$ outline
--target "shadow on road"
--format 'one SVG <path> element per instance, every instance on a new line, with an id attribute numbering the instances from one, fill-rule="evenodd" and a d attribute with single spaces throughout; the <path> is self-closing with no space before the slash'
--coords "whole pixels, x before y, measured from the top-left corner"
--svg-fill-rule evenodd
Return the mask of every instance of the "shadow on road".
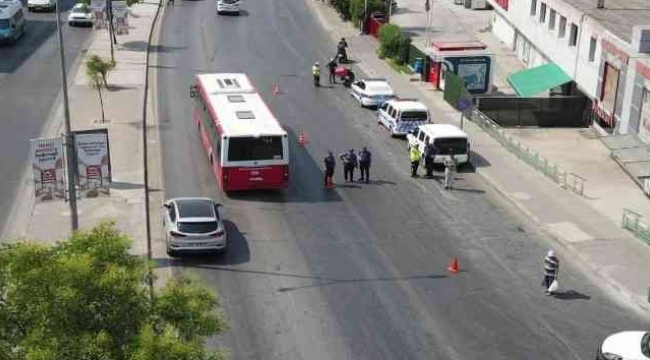
<path id="1" fill-rule="evenodd" d="M 559 291 L 555 293 L 554 297 L 561 300 L 589 300 L 592 298 L 589 296 L 581 293 L 574 290 L 569 290 L 565 291 Z"/>
<path id="2" fill-rule="evenodd" d="M 25 34 L 13 44 L 8 44 L 0 45 L 0 73 L 13 73 L 51 37 L 54 33 L 56 26 L 55 21 L 45 20 L 40 20 L 30 19 L 27 23 Z"/>
<path id="3" fill-rule="evenodd" d="M 147 51 L 148 43 L 144 41 L 130 41 L 121 44 L 120 47 L 128 50 L 135 51 Z M 156 45 L 152 45 L 149 51 L 160 53 L 166 53 L 174 51 L 186 49 L 187 47 L 183 46 L 179 47 L 174 46 Z"/>

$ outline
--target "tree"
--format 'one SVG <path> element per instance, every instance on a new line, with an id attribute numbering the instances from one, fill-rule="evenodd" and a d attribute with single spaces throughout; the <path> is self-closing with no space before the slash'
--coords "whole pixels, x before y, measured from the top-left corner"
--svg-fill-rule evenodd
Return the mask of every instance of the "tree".
<path id="1" fill-rule="evenodd" d="M 96 55 L 92 55 L 86 62 L 86 72 L 91 81 L 91 85 L 97 89 L 102 113 L 102 123 L 105 123 L 105 116 L 102 92 L 101 89 L 102 84 L 108 89 L 108 85 L 106 77 L 111 70 L 115 68 L 116 64 L 114 61 L 104 60 Z"/>
<path id="2" fill-rule="evenodd" d="M 82 359 L 97 360 L 220 360 L 222 356 L 221 352 L 206 349 L 204 344 L 206 339 L 225 330 L 227 326 L 215 294 L 194 281 L 184 278 L 170 280 L 163 289 L 155 291 L 152 298 L 147 284 L 150 279 L 148 264 L 144 258 L 130 254 L 131 240 L 118 232 L 113 224 L 105 223 L 89 231 L 76 233 L 67 241 L 52 246 L 34 242 L 5 244 L 0 247 L 0 358 L 10 360 Z"/>
<path id="3" fill-rule="evenodd" d="M 403 41 L 402 38 L 403 37 L 401 29 L 397 25 L 393 24 L 384 24 L 379 30 L 380 52 L 384 57 L 392 58 L 399 54 L 400 43 Z"/>

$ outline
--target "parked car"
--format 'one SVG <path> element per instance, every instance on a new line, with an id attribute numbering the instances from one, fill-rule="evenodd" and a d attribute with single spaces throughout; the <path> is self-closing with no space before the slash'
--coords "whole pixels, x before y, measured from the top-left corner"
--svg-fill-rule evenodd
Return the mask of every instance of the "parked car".
<path id="1" fill-rule="evenodd" d="M 377 113 L 377 122 L 385 126 L 390 132 L 392 136 L 405 135 L 411 132 L 420 125 L 424 125 L 430 122 L 429 112 L 426 106 L 420 102 L 414 99 L 392 99 L 379 106 Z"/>
<path id="2" fill-rule="evenodd" d="M 351 88 L 351 95 L 359 101 L 362 107 L 375 107 L 380 105 L 383 103 L 396 97 L 393 90 L 385 78 L 367 78 L 358 80 L 352 83 Z"/>
<path id="3" fill-rule="evenodd" d="M 216 2 L 217 10 L 217 14 L 222 14 L 226 13 L 233 14 L 239 14 L 240 12 L 240 1 L 238 0 L 217 0 Z"/>
<path id="4" fill-rule="evenodd" d="M 640 331 L 625 331 L 610 335 L 606 338 L 598 349 L 597 353 L 596 360 L 650 360 L 650 332 Z"/>
<path id="5" fill-rule="evenodd" d="M 168 255 L 173 256 L 181 252 L 221 252 L 225 250 L 227 245 L 227 234 L 219 212 L 220 205 L 209 198 L 193 197 L 172 198 L 165 202 L 163 219 L 165 230 L 166 247 Z"/>
<path id="6" fill-rule="evenodd" d="M 26 23 L 22 3 L 18 0 L 0 0 L 0 43 L 14 43 L 25 31 Z"/>
<path id="7" fill-rule="evenodd" d="M 28 11 L 43 10 L 50 11 L 54 11 L 56 7 L 56 0 L 28 0 L 27 3 Z"/>
<path id="8" fill-rule="evenodd" d="M 424 152 L 426 143 L 428 142 L 437 148 L 437 153 L 434 159 L 434 163 L 441 164 L 453 153 L 458 164 L 470 163 L 470 144 L 466 133 L 454 125 L 448 124 L 427 124 L 418 127 L 411 133 L 407 134 L 408 149 L 413 146 L 417 146 L 420 151 Z"/>
<path id="9" fill-rule="evenodd" d="M 84 4 L 78 3 L 69 11 L 68 20 L 68 24 L 71 26 L 79 25 L 92 26 L 94 22 L 94 15 L 90 8 Z"/>

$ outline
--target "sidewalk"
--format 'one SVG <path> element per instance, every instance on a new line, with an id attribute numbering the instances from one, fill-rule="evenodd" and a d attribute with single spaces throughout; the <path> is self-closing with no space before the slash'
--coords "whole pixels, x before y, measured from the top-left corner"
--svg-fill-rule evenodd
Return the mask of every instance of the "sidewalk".
<path id="1" fill-rule="evenodd" d="M 101 111 L 97 90 L 92 88 L 86 73 L 85 60 L 92 55 L 98 55 L 105 59 L 110 59 L 110 42 L 107 30 L 86 29 L 95 32 L 77 72 L 69 75 L 68 84 L 71 125 L 73 130 L 108 128 L 112 166 L 112 180 L 109 197 L 85 198 L 78 199 L 79 229 L 88 229 L 102 221 L 114 220 L 118 228 L 133 239 L 133 254 L 147 254 L 143 147 L 142 136 L 142 112 L 148 38 L 159 3 L 149 0 L 130 7 L 129 34 L 118 35 L 114 51 L 116 67 L 108 76 L 109 91 L 102 89 L 107 123 L 101 123 Z M 52 242 L 70 237 L 69 207 L 67 202 L 59 201 L 35 203 L 31 181 L 32 172 L 28 171 L 24 176 L 19 198 L 2 236 L 9 239 L 35 239 Z M 59 102 L 48 122 L 49 126 L 43 133 L 42 137 L 55 137 L 64 131 L 63 105 Z"/>
<path id="2" fill-rule="evenodd" d="M 602 177 L 602 184 L 613 184 L 609 189 L 603 188 L 595 193 L 594 187 L 595 179 L 589 179 L 587 194 L 598 195 L 594 200 L 581 197 L 563 189 L 520 160 L 470 121 L 465 121 L 466 129 L 470 136 L 473 150 L 486 160 L 486 164 L 477 167 L 477 173 L 537 224 L 542 231 L 554 238 L 569 256 L 576 258 L 594 280 L 606 280 L 606 290 L 617 299 L 639 311 L 650 310 L 647 298 L 650 281 L 646 274 L 650 274 L 650 248 L 621 228 L 620 222 L 622 195 L 640 203 L 648 203 L 641 191 L 622 192 L 612 186 L 626 185 L 617 181 L 624 179 L 631 185 L 629 178 L 616 176 L 616 165 L 612 160 L 599 163 L 599 174 L 606 170 L 612 172 L 611 177 Z M 376 57 L 377 40 L 370 36 L 362 36 L 348 24 L 342 24 L 334 9 L 326 5 L 307 0 L 308 5 L 314 8 L 319 18 L 331 32 L 333 41 L 345 36 L 350 46 L 350 55 L 369 76 L 386 77 L 400 97 L 417 97 L 431 109 L 435 122 L 459 124 L 460 113 L 448 105 L 442 98 L 442 92 L 432 91 L 429 84 L 411 81 L 412 76 L 397 74 L 383 61 Z M 579 159 L 573 159 L 574 164 L 585 164 Z M 618 219 L 611 214 L 620 213 Z M 551 149 L 549 142 L 542 142 Z"/>

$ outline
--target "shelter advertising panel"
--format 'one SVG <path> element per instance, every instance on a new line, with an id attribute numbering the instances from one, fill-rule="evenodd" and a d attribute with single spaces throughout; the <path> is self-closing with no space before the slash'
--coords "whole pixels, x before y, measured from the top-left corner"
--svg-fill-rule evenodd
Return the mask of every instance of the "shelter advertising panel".
<path id="1" fill-rule="evenodd" d="M 100 195 L 109 195 L 109 185 L 111 181 L 110 164 L 110 157 L 108 133 L 106 129 L 92 130 L 75 132 L 75 147 L 77 158 L 79 189 L 82 195 L 86 197 L 94 197 Z"/>

